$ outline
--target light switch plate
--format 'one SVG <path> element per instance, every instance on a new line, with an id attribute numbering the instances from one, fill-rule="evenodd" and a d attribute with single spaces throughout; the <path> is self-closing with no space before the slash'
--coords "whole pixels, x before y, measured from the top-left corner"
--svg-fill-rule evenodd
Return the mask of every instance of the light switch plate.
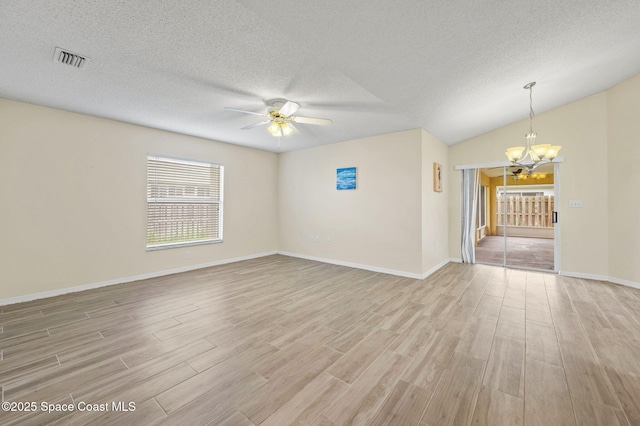
<path id="1" fill-rule="evenodd" d="M 570 200 L 569 203 L 569 207 L 572 208 L 581 208 L 583 207 L 583 203 L 582 200 Z"/>

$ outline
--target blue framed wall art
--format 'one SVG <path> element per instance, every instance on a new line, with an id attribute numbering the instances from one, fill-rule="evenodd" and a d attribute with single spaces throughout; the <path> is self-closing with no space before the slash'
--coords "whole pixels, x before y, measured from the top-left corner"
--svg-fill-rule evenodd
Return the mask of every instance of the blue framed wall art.
<path id="1" fill-rule="evenodd" d="M 336 190 L 352 190 L 356 189 L 356 167 L 350 167 L 346 168 L 337 168 L 337 177 Z"/>

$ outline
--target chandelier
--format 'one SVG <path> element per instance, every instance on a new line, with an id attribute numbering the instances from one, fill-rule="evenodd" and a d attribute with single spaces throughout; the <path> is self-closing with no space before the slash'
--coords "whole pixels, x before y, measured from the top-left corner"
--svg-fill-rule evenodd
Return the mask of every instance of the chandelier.
<path id="1" fill-rule="evenodd" d="M 527 142 L 525 147 L 509 147 L 505 153 L 511 163 L 515 166 L 520 166 L 524 168 L 529 174 L 539 166 L 552 162 L 557 156 L 561 146 L 553 146 L 549 144 L 541 144 L 535 145 L 537 134 L 532 129 L 534 113 L 532 105 L 532 89 L 536 82 L 534 81 L 524 86 L 524 89 L 529 90 L 530 102 L 530 131 L 525 135 Z"/>

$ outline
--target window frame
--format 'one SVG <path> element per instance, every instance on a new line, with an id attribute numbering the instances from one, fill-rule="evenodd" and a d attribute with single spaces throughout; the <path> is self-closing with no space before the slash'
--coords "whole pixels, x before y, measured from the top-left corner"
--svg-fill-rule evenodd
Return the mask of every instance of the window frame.
<path id="1" fill-rule="evenodd" d="M 165 155 L 148 153 L 146 156 L 146 183 L 145 187 L 146 191 L 146 251 L 152 251 L 201 245 L 222 243 L 224 239 L 224 164 L 214 162 L 175 157 Z M 204 240 L 187 240 L 175 242 L 149 244 L 149 237 L 150 221 L 149 212 L 151 204 L 160 204 L 165 203 L 191 205 L 200 204 L 213 205 L 217 205 L 218 218 L 217 225 L 218 233 L 217 237 Z M 178 198 L 173 198 L 169 201 L 159 202 L 157 198 L 150 198 L 150 174 L 152 170 L 150 166 L 151 160 L 178 164 L 215 167 L 219 168 L 219 187 L 217 200 L 214 196 L 209 200 L 190 200 L 186 199 L 182 201 Z"/>
<path id="2" fill-rule="evenodd" d="M 478 192 L 477 217 L 477 229 L 481 229 L 487 227 L 487 205 L 488 207 L 487 198 L 487 186 L 480 184 Z"/>

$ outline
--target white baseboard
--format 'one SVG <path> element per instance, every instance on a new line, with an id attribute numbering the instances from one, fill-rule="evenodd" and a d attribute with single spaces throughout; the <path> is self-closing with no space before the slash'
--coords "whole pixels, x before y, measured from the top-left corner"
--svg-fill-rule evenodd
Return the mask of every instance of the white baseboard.
<path id="1" fill-rule="evenodd" d="M 600 275 L 580 273 L 578 272 L 564 271 L 560 271 L 559 270 L 558 275 L 576 278 L 605 281 L 609 281 L 609 277 Z"/>
<path id="2" fill-rule="evenodd" d="M 114 279 L 100 282 L 87 284 L 21 296 L 14 297 L 0 300 L 0 306 L 31 301 L 46 298 L 77 292 L 113 285 L 137 281 L 164 276 L 215 266 L 263 257 L 277 254 L 277 251 L 266 252 L 216 261 L 167 270 Z"/>
<path id="3" fill-rule="evenodd" d="M 422 274 L 420 279 L 425 279 L 452 261 L 452 259 L 446 259 L 441 262 Z"/>
<path id="4" fill-rule="evenodd" d="M 586 274 L 582 273 L 565 271 L 560 271 L 559 275 L 570 277 L 603 281 L 626 286 L 638 289 L 640 289 L 640 283 L 635 282 L 614 277 L 590 274 Z"/>
<path id="5" fill-rule="evenodd" d="M 627 280 L 617 278 L 613 277 L 609 277 L 609 282 L 630 287 L 638 289 L 640 289 L 640 283 L 635 282 Z"/>
<path id="6" fill-rule="evenodd" d="M 0 306 L 31 301 L 51 297 L 108 286 L 164 276 L 210 267 L 268 256 L 277 254 L 343 266 L 417 279 L 424 279 L 436 272 L 450 262 L 459 263 L 463 261 L 459 258 L 447 258 L 422 274 L 413 273 L 342 261 L 281 251 L 266 252 L 194 265 L 132 276 L 60 289 L 4 299 L 0 299 Z M 640 283 L 613 277 L 566 271 L 560 271 L 559 275 L 570 277 L 595 280 L 605 281 L 634 288 L 640 289 Z"/>
<path id="7" fill-rule="evenodd" d="M 421 274 L 412 273 L 373 266 L 342 261 L 301 254 L 281 251 L 277 253 L 286 256 L 293 257 L 325 263 L 365 270 L 410 278 L 422 279 Z"/>
<path id="8" fill-rule="evenodd" d="M 428 271 L 422 274 L 413 273 L 374 266 L 336 260 L 301 254 L 281 251 L 277 254 L 325 263 L 365 270 L 409 278 L 419 279 L 420 280 L 424 279 L 449 263 L 450 259 L 446 259 Z"/>

